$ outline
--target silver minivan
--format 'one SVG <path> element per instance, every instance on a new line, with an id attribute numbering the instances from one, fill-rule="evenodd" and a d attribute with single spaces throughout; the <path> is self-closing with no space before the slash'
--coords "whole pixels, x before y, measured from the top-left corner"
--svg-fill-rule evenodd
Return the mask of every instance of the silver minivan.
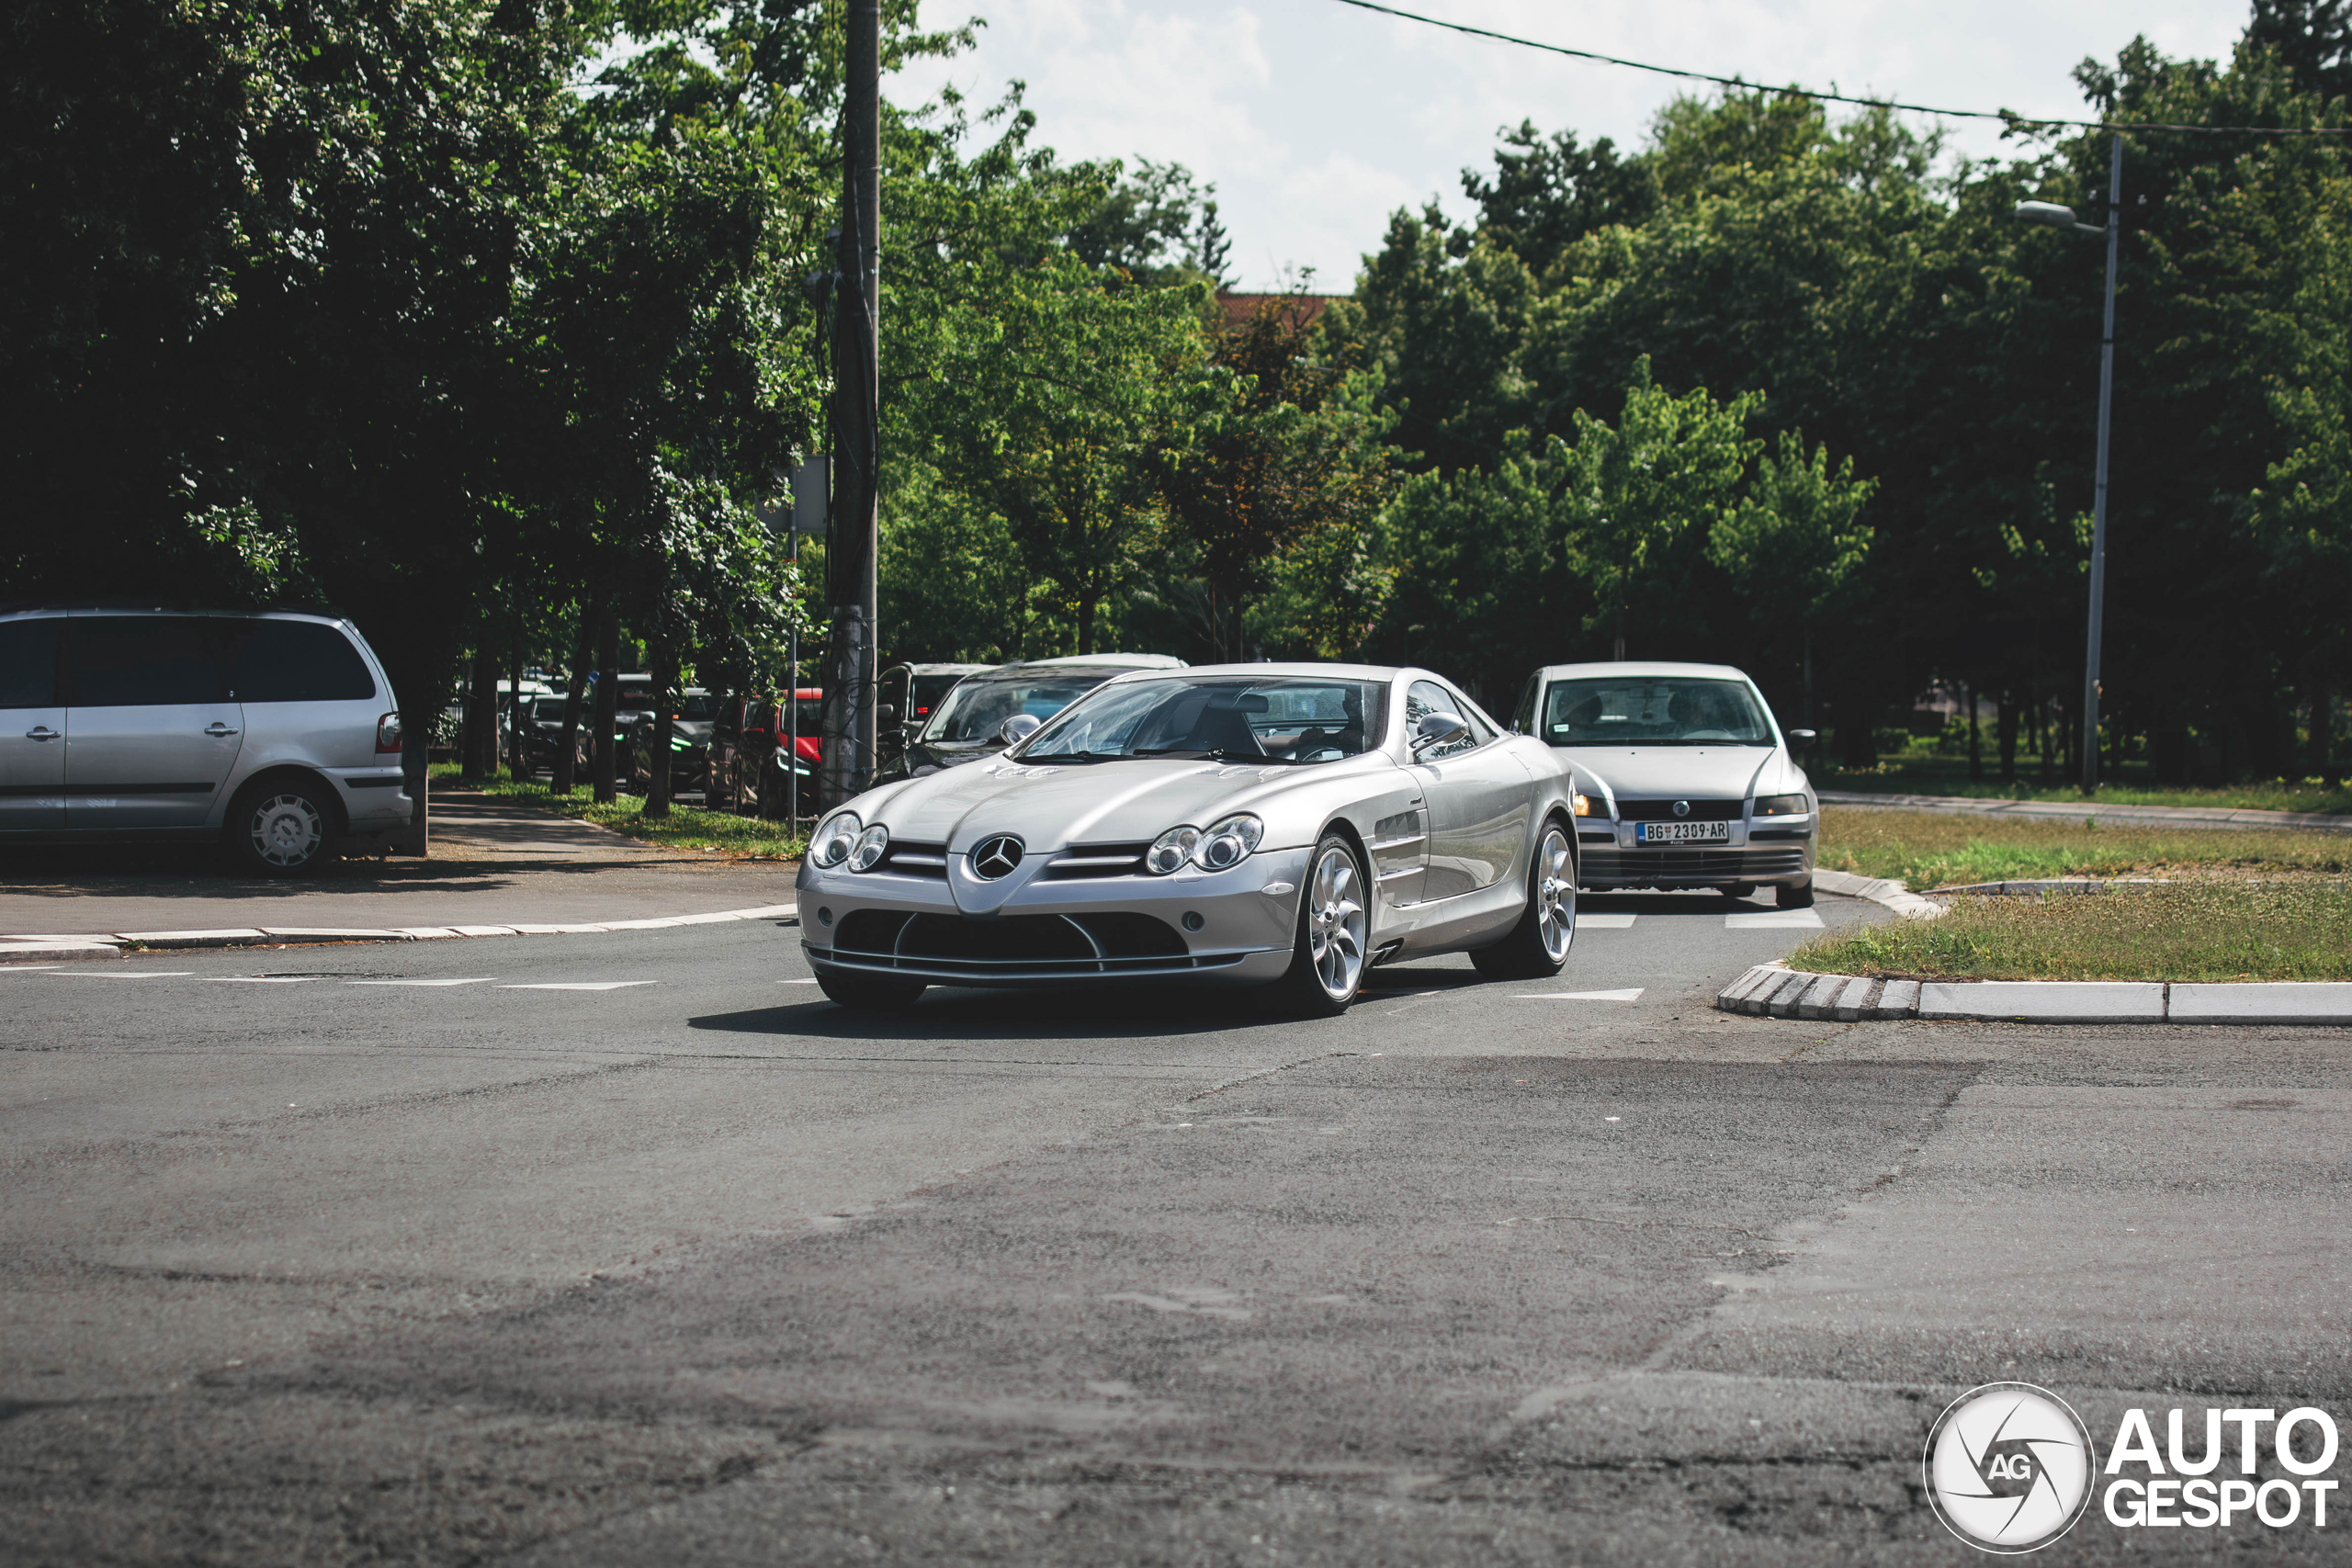
<path id="1" fill-rule="evenodd" d="M 398 705 L 380 664 L 355 626 L 330 616 L 284 612 L 229 613 L 58 608 L 0 614 L 0 838 L 86 840 L 143 838 L 218 839 L 246 869 L 269 875 L 292 875 L 326 861 L 340 848 L 390 842 L 409 829 L 413 808 L 402 777 Z"/>

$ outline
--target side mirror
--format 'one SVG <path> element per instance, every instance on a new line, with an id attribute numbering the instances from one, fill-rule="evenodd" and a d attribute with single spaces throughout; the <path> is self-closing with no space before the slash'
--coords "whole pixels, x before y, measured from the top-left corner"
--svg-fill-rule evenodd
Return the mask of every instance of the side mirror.
<path id="1" fill-rule="evenodd" d="M 876 711 L 877 727 L 888 726 L 896 723 L 898 716 L 898 708 L 892 704 L 879 704 Z"/>
<path id="2" fill-rule="evenodd" d="M 1802 746 L 1811 746 L 1817 739 L 1817 732 L 1810 728 L 1794 728 L 1784 732 L 1788 739 Z"/>
<path id="3" fill-rule="evenodd" d="M 1041 727 L 1042 720 L 1031 714 L 1020 713 L 1012 716 L 1003 721 L 999 730 L 1000 737 L 1008 746 L 1017 744 L 1027 738 Z"/>
<path id="4" fill-rule="evenodd" d="M 1459 715 L 1450 712 L 1437 711 L 1424 715 L 1418 724 L 1410 745 L 1415 754 L 1436 746 L 1450 743 L 1469 732 L 1467 722 Z"/>

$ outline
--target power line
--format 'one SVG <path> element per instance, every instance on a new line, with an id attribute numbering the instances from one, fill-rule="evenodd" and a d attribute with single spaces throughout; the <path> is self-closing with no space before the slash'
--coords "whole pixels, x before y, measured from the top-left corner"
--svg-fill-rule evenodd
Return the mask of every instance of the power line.
<path id="1" fill-rule="evenodd" d="M 2029 117 L 2007 109 L 1989 111 L 1948 108 L 1790 86 L 1775 87 L 1740 78 L 1661 65 L 1551 43 L 1402 10 L 1370 0 L 1337 0 L 1346 6 L 1472 36 L 1583 60 L 1681 79 L 1816 101 L 1917 113 L 1942 118 L 1992 120 L 2020 128 L 2058 127 L 2120 131 L 2165 130 L 2213 134 L 2239 133 L 2278 136 L 2352 134 L 2352 127 L 2289 128 L 2285 127 L 2215 126 L 2151 122 L 2119 122 Z"/>

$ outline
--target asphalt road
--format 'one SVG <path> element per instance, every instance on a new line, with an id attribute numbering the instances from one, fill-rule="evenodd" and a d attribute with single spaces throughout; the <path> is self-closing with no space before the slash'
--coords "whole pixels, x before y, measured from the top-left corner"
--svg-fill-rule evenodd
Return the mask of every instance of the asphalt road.
<path id="1" fill-rule="evenodd" d="M 1951 1562 L 1969 1559 L 1921 1500 L 1918 1443 L 1952 1393 L 1999 1378 L 2059 1389 L 2104 1438 L 2122 1407 L 2201 1401 L 2352 1408 L 2352 1247 L 2342 1233 L 2351 1043 L 2331 1031 L 1812 1024 L 1713 1012 L 1719 985 L 1810 934 L 1763 907 L 1651 895 L 1591 900 L 1567 971 L 1544 986 L 1486 984 L 1461 960 L 1391 968 L 1344 1020 L 1269 1022 L 1244 995 L 934 993 L 903 1020 L 849 1016 L 816 994 L 789 929 L 735 925 L 566 938 L 194 954 L 0 972 L 0 1562 Z M 2092 1518 L 2049 1562 L 2232 1552 L 2343 1561 L 2328 1530 L 2123 1532 Z M 1883 917 L 1874 907 L 1825 898 L 1827 923 Z"/>

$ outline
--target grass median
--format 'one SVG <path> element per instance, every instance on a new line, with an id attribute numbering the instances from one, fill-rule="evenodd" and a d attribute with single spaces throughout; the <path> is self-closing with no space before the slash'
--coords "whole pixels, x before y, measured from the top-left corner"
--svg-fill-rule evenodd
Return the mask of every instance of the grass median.
<path id="1" fill-rule="evenodd" d="M 1824 809 L 1818 863 L 1826 868 L 1900 880 L 1916 891 L 1971 883 L 2075 876 L 2164 876 L 2341 875 L 2352 871 L 2352 834 L 2293 829 L 2180 829 L 2154 826 L 2025 819 L 1832 806 Z"/>
<path id="2" fill-rule="evenodd" d="M 807 829 L 797 835 L 787 833 L 786 824 L 673 803 L 666 818 L 649 818 L 643 815 L 644 798 L 622 793 L 610 804 L 596 804 L 584 788 L 571 795 L 555 795 L 545 783 L 494 779 L 471 785 L 485 795 L 597 824 L 635 839 L 669 847 L 720 852 L 741 859 L 791 861 L 800 859 L 806 846 Z"/>
<path id="3" fill-rule="evenodd" d="M 1819 937 L 1798 949 L 1787 961 L 1792 968 L 1817 973 L 1916 978 L 2211 981 L 2352 981 L 2352 889 L 2340 881 L 2298 878 L 2261 882 L 2207 881 L 2052 897 L 1967 897 L 1939 919 L 1899 919 L 1844 935 Z"/>
<path id="4" fill-rule="evenodd" d="M 1837 791 L 2079 804 L 2085 798 L 2076 786 L 2054 781 L 1969 779 L 1964 760 L 1888 757 L 1871 769 L 1844 771 L 1826 762 L 1811 770 L 1817 787 Z M 2337 814 L 2352 813 L 2352 784 L 2331 785 L 2317 778 L 2246 781 L 2233 785 L 2199 787 L 2161 785 L 2143 777 L 2102 782 L 2094 798 L 2100 804 Z"/>

